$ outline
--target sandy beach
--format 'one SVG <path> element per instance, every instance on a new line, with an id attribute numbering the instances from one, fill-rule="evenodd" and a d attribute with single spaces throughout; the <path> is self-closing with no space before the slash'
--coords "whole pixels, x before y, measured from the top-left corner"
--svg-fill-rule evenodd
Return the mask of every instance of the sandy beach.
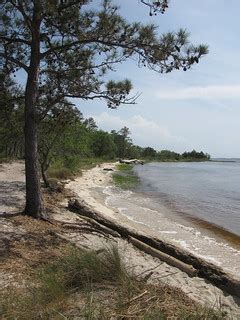
<path id="1" fill-rule="evenodd" d="M 240 315 L 240 303 L 239 299 L 227 294 L 218 288 L 208 283 L 204 279 L 197 277 L 191 278 L 185 273 L 165 263 L 160 263 L 159 260 L 137 250 L 134 247 L 123 240 L 118 240 L 118 246 L 129 260 L 130 264 L 137 265 L 136 269 L 145 270 L 152 268 L 155 270 L 154 271 L 150 281 L 157 281 L 159 279 L 179 288 L 189 295 L 193 299 L 205 305 L 212 306 L 220 306 L 226 310 L 231 310 Z M 82 176 L 68 183 L 65 187 L 72 191 L 91 208 L 99 212 L 107 218 L 113 219 L 124 225 L 138 230 L 145 234 L 149 234 L 150 230 L 143 225 L 134 222 L 126 218 L 117 210 L 105 205 L 104 198 L 99 191 L 103 191 L 108 186 L 112 184 L 111 176 L 113 171 L 105 170 L 103 169 L 110 169 L 115 170 L 115 164 L 111 163 L 106 163 L 84 172 Z"/>
<path id="2" fill-rule="evenodd" d="M 24 204 L 24 197 L 25 187 L 24 164 L 23 160 L 18 162 L 6 163 L 0 164 L 0 215 L 6 212 L 9 213 L 15 213 L 22 209 Z"/>
<path id="3" fill-rule="evenodd" d="M 192 277 L 177 268 L 170 265 L 141 251 L 126 240 L 109 236 L 110 237 L 104 237 L 95 232 L 89 233 L 80 232 L 74 229 L 70 230 L 59 231 L 58 235 L 77 246 L 92 249 L 100 249 L 113 244 L 118 246 L 120 252 L 123 256 L 128 267 L 132 269 L 135 274 L 143 274 L 152 273 L 148 280 L 153 283 L 164 282 L 181 290 L 185 293 L 192 299 L 205 306 L 223 310 L 232 314 L 236 320 L 240 314 L 240 299 L 227 293 L 200 277 Z M 120 224 L 139 231 L 144 234 L 149 234 L 150 230 L 143 225 L 138 224 L 121 215 L 118 211 L 113 209 L 105 204 L 103 190 L 112 184 L 112 172 L 116 170 L 114 163 L 104 163 L 92 169 L 84 171 L 81 176 L 72 181 L 68 181 L 65 187 L 72 195 L 85 203 L 90 208 L 99 212 L 107 218 L 113 219 Z M 12 186 L 13 195 L 17 198 L 17 201 L 7 196 L 4 190 L 0 190 L 1 207 L 1 213 L 6 212 L 6 213 L 17 212 L 23 207 L 24 201 L 24 167 L 23 163 L 1 165 L 0 178 L 2 184 L 4 182 L 5 188 Z M 56 204 L 52 218 L 62 223 L 75 225 L 82 220 L 80 216 L 67 209 L 68 198 L 60 204 Z M 3 237 L 8 237 L 9 242 L 14 235 L 18 240 L 27 232 L 24 227 L 24 223 L 20 228 L 10 220 L 2 218 L 1 223 L 1 229 Z M 9 279 L 13 276 L 10 271 L 1 273 L 0 282 L 0 287 L 5 287 L 9 284 Z"/>

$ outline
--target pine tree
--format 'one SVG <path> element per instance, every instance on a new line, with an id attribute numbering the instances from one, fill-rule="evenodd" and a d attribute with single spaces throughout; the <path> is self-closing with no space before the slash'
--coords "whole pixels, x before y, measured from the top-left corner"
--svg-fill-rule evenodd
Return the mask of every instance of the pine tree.
<path id="1" fill-rule="evenodd" d="M 161 73 L 167 73 L 176 69 L 187 70 L 194 64 L 199 62 L 200 58 L 207 53 L 207 47 L 202 45 L 195 47 L 188 43 L 188 34 L 183 30 L 158 36 L 156 26 L 138 23 L 128 23 L 119 13 L 117 7 L 108 0 L 104 0 L 101 8 L 97 9 L 88 6 L 90 1 L 84 0 L 72 0 L 66 1 L 48 0 L 2 0 L 0 5 L 1 19 L 1 28 L 0 35 L 1 47 L 0 56 L 2 60 L 2 71 L 7 74 L 13 74 L 20 69 L 24 70 L 26 74 L 24 119 L 26 186 L 26 201 L 25 214 L 38 218 L 45 218 L 46 214 L 41 192 L 38 165 L 37 128 L 40 121 L 56 103 L 61 103 L 66 98 L 79 98 L 90 100 L 98 98 L 105 99 L 109 108 L 116 108 L 122 103 L 133 103 L 136 97 L 128 97 L 132 86 L 129 80 L 106 82 L 104 77 L 106 73 L 113 70 L 117 64 L 134 57 L 140 67 L 144 66 Z M 47 106 L 43 111 L 41 100 L 43 98 L 48 100 Z"/>

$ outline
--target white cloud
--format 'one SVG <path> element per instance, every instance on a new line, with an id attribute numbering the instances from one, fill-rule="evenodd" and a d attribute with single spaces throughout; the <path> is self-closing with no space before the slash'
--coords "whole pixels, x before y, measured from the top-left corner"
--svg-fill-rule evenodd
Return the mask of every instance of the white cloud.
<path id="1" fill-rule="evenodd" d="M 127 126 L 130 130 L 131 134 L 134 143 L 144 146 L 150 146 L 154 147 L 158 149 L 163 149 L 168 148 L 172 149 L 178 144 L 182 145 L 185 141 L 183 138 L 172 135 L 168 128 L 157 123 L 151 120 L 144 118 L 140 115 L 135 115 L 127 119 L 124 119 L 117 116 L 111 115 L 106 112 L 104 112 L 99 115 L 94 116 L 94 118 L 99 127 L 103 129 L 108 131 L 113 129 L 119 131 L 122 127 Z"/>
<path id="2" fill-rule="evenodd" d="M 157 97 L 161 99 L 172 100 L 195 99 L 219 99 L 219 98 L 223 99 L 240 98 L 240 85 L 221 85 L 217 86 L 201 86 L 189 87 L 181 89 L 160 91 L 156 93 L 155 93 Z"/>

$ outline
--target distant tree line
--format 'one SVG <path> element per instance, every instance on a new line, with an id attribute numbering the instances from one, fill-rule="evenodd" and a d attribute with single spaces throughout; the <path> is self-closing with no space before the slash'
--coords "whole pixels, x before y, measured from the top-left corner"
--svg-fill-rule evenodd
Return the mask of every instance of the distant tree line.
<path id="1" fill-rule="evenodd" d="M 48 171 L 50 167 L 66 168 L 73 172 L 79 167 L 79 161 L 84 158 L 100 158 L 108 160 L 120 158 L 137 158 L 152 161 L 195 161 L 210 160 L 210 155 L 195 150 L 181 154 L 167 150 L 158 151 L 149 146 L 144 148 L 134 144 L 131 138 L 131 133 L 129 128 L 125 127 L 118 131 L 114 130 L 107 132 L 98 128 L 93 118 L 84 119 L 82 113 L 71 103 L 66 98 L 63 102 L 55 104 L 44 116 L 38 124 L 39 129 L 39 162 L 42 176 L 46 186 L 49 186 L 48 177 Z M 24 158 L 24 108 L 23 93 L 20 87 L 15 84 L 11 79 L 0 75 L 2 83 L 2 89 L 0 95 L 0 156 L 8 158 Z"/>

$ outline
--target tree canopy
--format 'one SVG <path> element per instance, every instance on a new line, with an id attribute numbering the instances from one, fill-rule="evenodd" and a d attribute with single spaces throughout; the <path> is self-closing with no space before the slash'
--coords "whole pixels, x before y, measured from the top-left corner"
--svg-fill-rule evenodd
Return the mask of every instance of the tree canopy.
<path id="1" fill-rule="evenodd" d="M 124 79 L 120 81 L 110 80 L 106 75 L 115 69 L 116 65 L 125 61 L 130 58 L 135 59 L 139 67 L 146 67 L 160 73 L 167 73 L 177 69 L 186 71 L 202 57 L 207 53 L 207 47 L 203 45 L 194 46 L 188 42 L 188 33 L 184 30 L 159 35 L 157 26 L 152 24 L 144 25 L 140 22 L 130 23 L 119 14 L 119 8 L 109 0 L 104 0 L 101 7 L 88 6 L 91 1 L 83 0 L 57 1 L 35 0 L 2 0 L 0 4 L 1 20 L 2 24 L 0 34 L 1 47 L 0 56 L 2 61 L 1 70 L 4 74 L 15 76 L 17 71 L 21 69 L 26 72 L 26 82 L 24 96 L 24 123 L 26 179 L 26 204 L 25 213 L 35 217 L 46 216 L 41 194 L 40 182 L 38 174 L 38 125 L 51 111 L 58 104 L 64 104 L 65 98 L 81 98 L 87 100 L 104 99 L 108 107 L 114 109 L 122 103 L 134 103 L 137 96 L 129 96 L 132 86 L 130 80 Z M 166 9 L 167 1 L 156 1 L 157 7 Z"/>

